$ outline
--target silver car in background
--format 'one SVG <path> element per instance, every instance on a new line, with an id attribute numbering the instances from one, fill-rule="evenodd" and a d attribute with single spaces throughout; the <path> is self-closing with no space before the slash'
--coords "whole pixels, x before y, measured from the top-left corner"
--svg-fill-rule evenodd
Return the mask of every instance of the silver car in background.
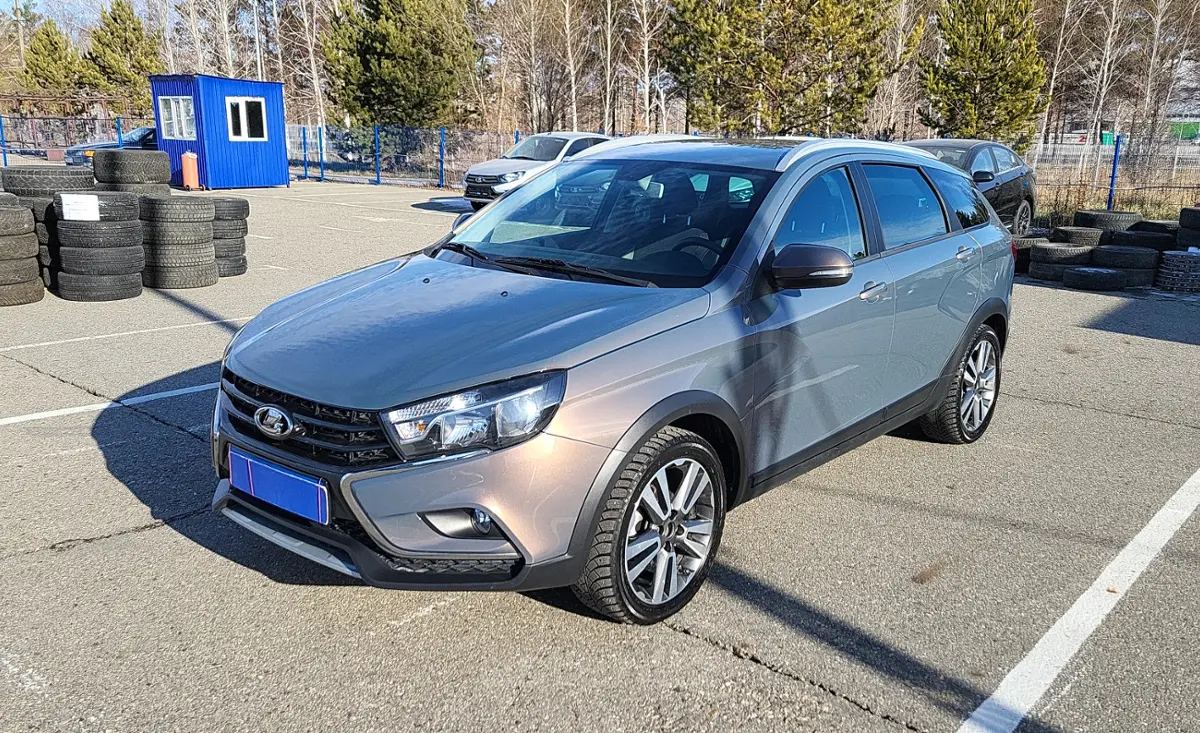
<path id="1" fill-rule="evenodd" d="M 541 133 L 525 137 L 499 158 L 475 165 L 468 169 L 464 179 L 464 196 L 476 211 L 503 194 L 522 185 L 534 175 L 609 138 L 595 133 L 564 132 L 560 133 Z"/>

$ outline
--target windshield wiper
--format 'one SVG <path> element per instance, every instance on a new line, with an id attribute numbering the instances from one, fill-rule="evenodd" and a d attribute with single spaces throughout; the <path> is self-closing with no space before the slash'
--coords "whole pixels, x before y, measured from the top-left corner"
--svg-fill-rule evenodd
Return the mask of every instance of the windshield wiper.
<path id="1" fill-rule="evenodd" d="M 440 246 L 437 251 L 450 250 L 468 256 L 478 261 L 495 265 L 507 270 L 524 274 L 537 274 L 532 268 L 520 266 L 517 262 L 510 264 L 505 262 L 506 258 L 494 259 L 468 244 L 453 241 L 449 241 Z"/>
<path id="2" fill-rule="evenodd" d="M 658 287 L 655 283 L 645 280 L 619 275 L 600 268 L 566 262 L 560 259 L 533 257 L 511 256 L 496 258 L 493 262 L 500 264 L 522 265 L 536 268 L 546 271 L 590 277 L 616 283 L 644 287 Z"/>

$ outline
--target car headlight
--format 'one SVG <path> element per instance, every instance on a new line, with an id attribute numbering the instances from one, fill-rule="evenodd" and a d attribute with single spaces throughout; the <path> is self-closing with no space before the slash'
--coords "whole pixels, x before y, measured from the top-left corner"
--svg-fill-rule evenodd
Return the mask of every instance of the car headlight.
<path id="1" fill-rule="evenodd" d="M 564 395 L 566 372 L 549 372 L 484 386 L 403 406 L 383 413 L 383 421 L 402 455 L 408 459 L 482 449 L 499 449 L 527 440 L 543 430 L 552 418 Z"/>
<path id="2" fill-rule="evenodd" d="M 500 180 L 505 183 L 513 182 L 518 180 L 524 175 L 525 171 L 519 171 L 502 174 L 500 177 Z"/>

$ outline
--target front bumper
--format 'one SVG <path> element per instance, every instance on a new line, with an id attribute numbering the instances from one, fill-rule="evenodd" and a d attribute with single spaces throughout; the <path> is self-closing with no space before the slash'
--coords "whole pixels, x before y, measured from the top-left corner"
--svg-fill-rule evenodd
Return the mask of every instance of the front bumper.
<path id="1" fill-rule="evenodd" d="M 496 199 L 505 193 L 520 186 L 524 182 L 524 178 L 506 183 L 497 183 L 493 184 L 477 183 L 468 180 L 464 182 L 464 198 L 470 201 L 480 203 L 487 203 Z"/>

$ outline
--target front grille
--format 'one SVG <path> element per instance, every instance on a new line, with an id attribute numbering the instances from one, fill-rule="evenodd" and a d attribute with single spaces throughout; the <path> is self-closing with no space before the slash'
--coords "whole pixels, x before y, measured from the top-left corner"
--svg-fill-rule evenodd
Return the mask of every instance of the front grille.
<path id="1" fill-rule="evenodd" d="M 359 469 L 401 462 L 401 458 L 389 442 L 376 413 L 330 406 L 297 397 L 253 383 L 225 370 L 222 374 L 222 389 L 232 409 L 227 415 L 238 431 L 254 439 L 266 442 L 286 452 L 330 466 Z M 254 421 L 254 413 L 260 407 L 268 404 L 277 406 L 289 413 L 296 428 L 292 435 L 282 440 L 273 439 L 259 431 Z"/>
<path id="2" fill-rule="evenodd" d="M 470 174 L 466 176 L 466 183 L 482 184 L 493 185 L 501 182 L 501 177 L 497 175 L 497 176 L 474 174 Z"/>

